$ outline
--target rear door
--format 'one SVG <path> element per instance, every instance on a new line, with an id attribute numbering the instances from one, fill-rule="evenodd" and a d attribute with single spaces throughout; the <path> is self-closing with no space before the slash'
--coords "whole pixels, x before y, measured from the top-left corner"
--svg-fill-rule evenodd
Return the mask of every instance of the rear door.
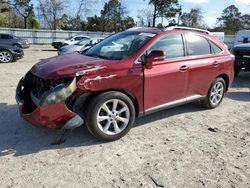
<path id="1" fill-rule="evenodd" d="M 148 50 L 147 53 L 148 54 L 153 50 L 162 50 L 166 52 L 165 60 L 156 62 L 153 63 L 153 69 L 144 69 L 144 108 L 146 112 L 153 111 L 165 106 L 174 101 L 182 99 L 184 102 L 186 97 L 188 74 L 188 61 L 186 61 L 184 50 L 183 39 L 181 34 L 169 34 L 171 35 L 166 35 L 157 40 Z"/>
<path id="2" fill-rule="evenodd" d="M 209 88 L 213 81 L 218 75 L 219 69 L 219 65 L 221 62 L 221 60 L 219 56 L 213 53 L 213 50 L 211 45 L 209 41 L 205 38 L 204 37 L 193 34 L 186 34 L 185 39 L 189 64 L 189 77 L 188 86 L 187 97 L 198 95 L 202 95 L 203 96 L 207 94 Z"/>

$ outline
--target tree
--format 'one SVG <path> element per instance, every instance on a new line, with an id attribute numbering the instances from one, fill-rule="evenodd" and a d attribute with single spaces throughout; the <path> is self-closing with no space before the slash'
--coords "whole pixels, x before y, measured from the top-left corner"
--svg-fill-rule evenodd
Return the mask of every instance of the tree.
<path id="1" fill-rule="evenodd" d="M 190 27 L 202 28 L 204 24 L 203 23 L 203 17 L 202 13 L 201 8 L 192 8 L 190 12 L 188 13 L 183 13 L 181 16 L 182 25 Z"/>
<path id="2" fill-rule="evenodd" d="M 178 0 L 150 0 L 149 3 L 149 4 L 153 5 L 153 22 L 152 26 L 155 27 L 156 23 L 156 19 L 159 17 L 163 17 L 168 19 L 174 17 L 175 17 L 179 10 L 179 7 Z"/>
<path id="3" fill-rule="evenodd" d="M 65 7 L 65 2 L 64 2 L 61 0 L 38 0 L 39 6 L 39 11 L 41 15 L 40 16 L 44 19 L 45 23 L 50 27 L 48 28 L 55 30 L 59 28 L 62 26 L 60 18 L 61 18 L 63 11 Z"/>
<path id="4" fill-rule="evenodd" d="M 126 17 L 127 11 L 125 6 L 118 0 L 109 0 L 109 1 L 105 3 L 103 8 L 101 11 L 102 27 L 102 31 L 106 30 L 107 31 L 115 31 L 115 32 L 119 31 L 123 29 L 123 25 L 122 27 L 123 22 Z"/>
<path id="5" fill-rule="evenodd" d="M 24 21 L 24 28 L 25 28 L 29 27 L 27 25 L 27 21 L 29 17 L 30 17 L 33 12 L 33 4 L 31 4 L 31 0 L 10 0 L 5 2 L 10 5 L 15 9 L 17 13 L 23 17 Z"/>
<path id="6" fill-rule="evenodd" d="M 144 26 L 151 27 L 153 22 L 153 6 L 149 5 L 151 6 L 149 6 L 146 8 L 145 8 L 138 10 L 138 14 L 137 17 L 139 21 L 138 25 L 144 27 Z"/>
<path id="7" fill-rule="evenodd" d="M 225 31 L 227 35 L 228 34 L 233 34 L 237 32 L 239 30 L 243 28 L 241 21 L 241 13 L 238 8 L 234 5 L 232 5 L 226 8 L 222 11 L 221 17 L 217 18 L 217 23 L 221 29 Z"/>
<path id="8" fill-rule="evenodd" d="M 248 14 L 244 14 L 246 15 L 241 16 L 240 21 L 241 19 L 242 28 L 245 29 L 250 29 L 250 15 Z"/>

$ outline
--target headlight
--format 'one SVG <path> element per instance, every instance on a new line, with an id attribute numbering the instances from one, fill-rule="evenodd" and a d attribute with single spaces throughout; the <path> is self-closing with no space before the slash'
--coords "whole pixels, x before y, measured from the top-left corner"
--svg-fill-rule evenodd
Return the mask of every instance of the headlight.
<path id="1" fill-rule="evenodd" d="M 70 96 L 71 96 L 76 89 L 77 89 L 76 83 L 76 79 L 75 77 L 71 83 L 67 85 L 61 84 L 57 86 L 51 90 L 47 91 L 41 98 L 40 102 L 40 106 L 45 106 L 51 104 L 58 103 L 64 101 Z"/>

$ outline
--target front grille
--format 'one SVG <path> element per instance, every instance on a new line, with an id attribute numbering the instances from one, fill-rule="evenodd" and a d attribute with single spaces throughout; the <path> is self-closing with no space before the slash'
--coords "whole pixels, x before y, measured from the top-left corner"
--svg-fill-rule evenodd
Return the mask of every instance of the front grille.
<path id="1" fill-rule="evenodd" d="M 33 75 L 32 80 L 32 87 L 30 88 L 32 93 L 38 98 L 40 98 L 45 92 L 50 90 L 52 87 L 52 86 L 50 82 L 52 81 L 46 80 L 45 80 L 36 76 Z"/>
<path id="2" fill-rule="evenodd" d="M 25 85 L 28 87 L 34 96 L 40 100 L 43 95 L 43 94 L 61 84 L 63 84 L 68 85 L 66 84 L 72 82 L 73 78 L 61 78 L 56 80 L 52 80 L 44 79 L 38 77 L 34 75 L 30 72 L 28 72 L 25 77 L 26 83 L 29 83 Z"/>

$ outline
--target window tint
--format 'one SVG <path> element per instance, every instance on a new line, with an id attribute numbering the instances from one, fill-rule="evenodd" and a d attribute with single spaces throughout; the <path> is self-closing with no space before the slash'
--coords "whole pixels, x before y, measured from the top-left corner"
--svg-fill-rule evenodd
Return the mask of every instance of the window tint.
<path id="1" fill-rule="evenodd" d="M 77 41 L 79 41 L 83 38 L 81 37 L 76 37 L 74 39 Z"/>
<path id="2" fill-rule="evenodd" d="M 172 58 L 183 57 L 184 55 L 184 50 L 182 36 L 180 35 L 168 35 L 164 37 L 159 39 L 156 43 L 154 43 L 152 47 L 148 50 L 148 54 L 149 53 L 154 50 L 162 50 L 166 52 L 166 58 Z"/>
<path id="3" fill-rule="evenodd" d="M 1 34 L 1 39 L 9 39 L 10 37 L 10 36 L 5 34 Z"/>
<path id="4" fill-rule="evenodd" d="M 186 35 L 185 38 L 186 38 L 187 48 L 187 54 L 190 56 L 200 55 L 204 55 L 211 54 L 210 44 L 208 42 L 205 38 L 199 36 L 193 35 Z"/>
<path id="5" fill-rule="evenodd" d="M 212 42 L 210 42 L 211 46 L 212 49 L 214 54 L 218 54 L 222 52 L 222 49 Z"/>

